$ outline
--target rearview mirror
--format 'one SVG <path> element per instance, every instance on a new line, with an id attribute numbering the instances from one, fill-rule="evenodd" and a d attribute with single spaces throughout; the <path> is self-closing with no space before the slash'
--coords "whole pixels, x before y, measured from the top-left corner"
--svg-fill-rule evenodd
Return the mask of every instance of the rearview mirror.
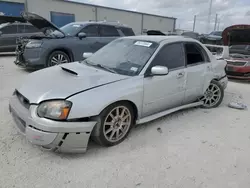
<path id="1" fill-rule="evenodd" d="M 83 52 L 83 57 L 84 59 L 88 58 L 94 54 L 90 52 L 85 52 L 84 54 Z"/>
<path id="2" fill-rule="evenodd" d="M 168 68 L 164 66 L 155 66 L 151 68 L 151 75 L 167 75 L 169 72 Z"/>
<path id="3" fill-rule="evenodd" d="M 80 39 L 85 38 L 87 37 L 86 33 L 82 32 L 81 31 L 78 35 L 78 36 Z"/>

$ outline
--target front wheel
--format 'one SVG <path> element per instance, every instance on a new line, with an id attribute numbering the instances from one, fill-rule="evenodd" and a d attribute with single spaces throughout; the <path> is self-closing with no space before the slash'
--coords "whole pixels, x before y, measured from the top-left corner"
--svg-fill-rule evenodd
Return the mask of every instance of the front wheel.
<path id="1" fill-rule="evenodd" d="M 70 58 L 69 57 L 65 52 L 61 51 L 55 51 L 53 52 L 49 55 L 48 60 L 46 65 L 48 66 L 46 67 L 49 67 L 61 64 L 68 63 L 70 62 Z"/>
<path id="2" fill-rule="evenodd" d="M 100 145 L 107 146 L 113 146 L 118 144 L 122 142 L 127 136 L 134 122 L 134 114 L 133 109 L 129 103 L 123 102 L 122 103 L 118 103 L 111 105 L 101 112 L 101 113 L 97 118 L 97 123 L 92 132 L 92 139 L 97 143 Z"/>
<path id="3" fill-rule="evenodd" d="M 218 81 L 212 80 L 203 97 L 200 98 L 200 101 L 204 102 L 203 106 L 201 107 L 206 108 L 213 108 L 217 107 L 221 104 L 224 97 L 224 90 L 220 83 Z"/>

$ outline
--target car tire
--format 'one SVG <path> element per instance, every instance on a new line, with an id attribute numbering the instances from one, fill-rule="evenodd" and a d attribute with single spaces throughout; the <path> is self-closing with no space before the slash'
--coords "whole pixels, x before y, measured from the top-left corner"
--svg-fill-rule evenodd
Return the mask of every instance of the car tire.
<path id="1" fill-rule="evenodd" d="M 65 52 L 61 51 L 54 51 L 49 55 L 46 65 L 46 67 L 49 67 L 61 64 L 68 63 L 70 62 L 70 58 Z"/>
<path id="2" fill-rule="evenodd" d="M 91 134 L 91 137 L 93 141 L 102 146 L 104 146 L 108 147 L 116 145 L 122 142 L 128 135 L 134 123 L 134 111 L 131 105 L 127 102 L 120 102 L 113 104 L 104 109 L 95 119 L 97 122 Z"/>
<path id="3" fill-rule="evenodd" d="M 203 97 L 202 96 L 199 100 L 204 102 L 204 105 L 203 103 L 202 108 L 215 108 L 219 106 L 221 104 L 224 97 L 224 90 L 222 86 L 219 81 L 213 80 L 212 80 Z"/>

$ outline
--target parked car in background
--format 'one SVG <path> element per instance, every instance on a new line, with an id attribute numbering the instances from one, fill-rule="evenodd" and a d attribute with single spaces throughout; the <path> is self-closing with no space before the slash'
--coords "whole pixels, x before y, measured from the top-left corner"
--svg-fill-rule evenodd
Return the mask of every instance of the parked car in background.
<path id="1" fill-rule="evenodd" d="M 39 29 L 28 23 L 25 23 L 25 20 L 22 19 L 18 17 L 6 16 L 0 16 L 0 52 L 15 52 L 17 44 L 17 40 L 20 38 L 25 37 L 23 38 L 29 37 L 33 35 L 43 35 L 43 33 L 39 31 Z"/>
<path id="2" fill-rule="evenodd" d="M 194 32 L 190 31 L 191 32 L 183 32 L 181 35 L 183 36 L 190 37 L 194 39 L 199 40 L 200 38 L 200 37 L 199 33 Z"/>
<path id="3" fill-rule="evenodd" d="M 230 57 L 226 59 L 227 61 L 226 72 L 228 77 L 231 78 L 239 79 L 244 80 L 250 80 L 250 25 L 234 25 L 227 28 L 223 31 L 223 39 L 224 45 L 230 45 L 229 51 L 230 53 Z"/>
<path id="4" fill-rule="evenodd" d="M 34 72 L 28 75 L 22 85 L 16 89 L 10 100 L 9 108 L 19 131 L 32 143 L 54 151 L 65 152 L 86 152 L 90 137 L 99 144 L 105 146 L 112 146 L 121 143 L 127 136 L 134 125 L 147 122 L 179 110 L 202 105 L 205 108 L 213 108 L 220 105 L 224 96 L 224 90 L 227 86 L 227 78 L 225 72 L 226 61 L 222 60 L 216 60 L 206 47 L 196 40 L 180 36 L 149 36 L 145 35 L 119 38 L 111 42 L 88 58 L 80 62 L 59 65 Z"/>
<path id="5" fill-rule="evenodd" d="M 14 63 L 17 65 L 28 68 L 40 68 L 53 66 L 74 61 L 78 61 L 83 59 L 83 53 L 86 52 L 94 53 L 95 52 L 113 40 L 119 37 L 124 36 L 131 36 L 135 35 L 131 27 L 119 23 L 113 22 L 97 21 L 78 22 L 70 23 L 60 28 L 59 28 L 52 23 L 40 16 L 29 12 L 25 12 L 21 14 L 25 20 L 33 25 L 39 29 L 42 30 L 45 35 L 44 37 L 38 36 L 33 36 L 29 38 L 25 39 L 19 41 L 18 46 L 16 52 L 16 59 Z"/>
<path id="6" fill-rule="evenodd" d="M 229 58 L 225 61 L 227 61 L 226 71 L 228 78 L 233 78 L 246 80 L 250 80 L 250 55 L 236 54 L 230 54 L 230 58 Z"/>
<path id="7" fill-rule="evenodd" d="M 214 31 L 209 34 L 208 35 L 204 35 L 204 34 L 200 36 L 200 42 L 202 42 L 204 44 L 210 44 L 221 45 L 222 43 L 222 31 Z"/>

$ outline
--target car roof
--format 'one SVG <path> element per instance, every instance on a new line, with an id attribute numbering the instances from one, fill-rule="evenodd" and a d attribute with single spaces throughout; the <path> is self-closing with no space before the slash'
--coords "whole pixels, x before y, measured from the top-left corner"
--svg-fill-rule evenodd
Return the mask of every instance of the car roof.
<path id="1" fill-rule="evenodd" d="M 186 41 L 187 42 L 197 42 L 197 40 L 184 36 L 164 36 L 150 35 L 152 36 L 146 35 L 140 35 L 136 36 L 129 36 L 124 38 L 126 38 L 136 40 L 142 40 L 154 42 L 160 43 L 164 41 L 171 43 L 172 42 Z"/>
<path id="2" fill-rule="evenodd" d="M 73 24 L 86 25 L 92 24 L 105 25 L 117 26 L 120 27 L 130 28 L 132 28 L 124 24 L 122 24 L 118 22 L 101 21 L 84 21 L 82 22 L 73 22 L 69 24 Z"/>

